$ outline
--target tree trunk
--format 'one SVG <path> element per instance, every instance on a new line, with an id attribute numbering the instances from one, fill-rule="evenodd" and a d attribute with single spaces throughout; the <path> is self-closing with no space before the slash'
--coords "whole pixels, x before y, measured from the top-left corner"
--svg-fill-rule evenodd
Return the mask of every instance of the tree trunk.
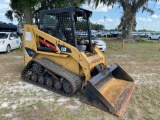
<path id="1" fill-rule="evenodd" d="M 132 34 L 134 24 L 135 14 L 130 14 L 130 19 L 128 19 L 128 23 L 127 27 L 126 38 L 127 42 L 134 42 L 134 40 Z"/>
<path id="2" fill-rule="evenodd" d="M 26 20 L 26 24 L 33 24 L 33 19 L 32 21 L 33 17 L 32 10 L 31 8 L 27 8 L 24 13 L 25 19 Z"/>
<path id="3" fill-rule="evenodd" d="M 124 27 L 122 27 L 122 35 L 125 39 L 126 37 L 126 28 Z"/>

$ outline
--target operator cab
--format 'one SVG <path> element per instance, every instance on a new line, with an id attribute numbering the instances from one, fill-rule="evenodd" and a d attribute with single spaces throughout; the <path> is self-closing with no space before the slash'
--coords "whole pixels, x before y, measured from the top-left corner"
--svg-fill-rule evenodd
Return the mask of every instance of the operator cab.
<path id="1" fill-rule="evenodd" d="M 92 15 L 92 12 L 81 8 L 75 7 L 71 7 L 69 8 L 61 8 L 48 10 L 44 10 L 39 13 L 40 20 L 39 21 L 39 29 L 61 40 L 70 44 L 75 47 L 80 51 L 92 51 L 92 44 L 90 39 L 91 33 L 89 17 Z M 84 37 L 88 39 L 87 40 L 83 39 Z"/>

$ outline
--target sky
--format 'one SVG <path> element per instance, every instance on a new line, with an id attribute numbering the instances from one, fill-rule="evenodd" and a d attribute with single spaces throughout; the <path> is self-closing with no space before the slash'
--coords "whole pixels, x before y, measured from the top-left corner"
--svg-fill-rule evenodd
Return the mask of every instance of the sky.
<path id="1" fill-rule="evenodd" d="M 94 4 L 92 1 L 90 5 L 86 4 L 88 3 L 82 5 L 82 8 L 89 10 L 93 12 L 90 21 L 93 23 L 101 24 L 105 26 L 105 29 L 115 29 L 118 25 L 120 23 L 120 19 L 123 14 L 122 8 L 119 8 L 116 4 L 113 8 L 110 6 L 105 6 L 102 4 L 100 4 L 95 10 Z M 137 25 L 136 30 L 140 30 L 145 29 L 149 30 L 160 31 L 160 3 L 159 1 L 156 5 L 154 2 L 149 2 L 148 7 L 154 10 L 154 14 L 152 15 L 148 14 L 150 13 L 144 12 L 142 13 L 141 9 L 137 14 L 136 17 Z M 18 23 L 15 19 L 13 22 L 7 19 L 4 14 L 6 13 L 6 11 L 10 9 L 9 4 L 10 0 L 0 0 L 0 21 L 4 21 L 3 22 L 16 24 Z"/>

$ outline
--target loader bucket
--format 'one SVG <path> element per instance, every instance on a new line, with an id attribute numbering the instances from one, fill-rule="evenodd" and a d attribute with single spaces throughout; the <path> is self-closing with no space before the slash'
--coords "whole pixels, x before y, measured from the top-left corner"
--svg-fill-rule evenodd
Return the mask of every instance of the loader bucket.
<path id="1" fill-rule="evenodd" d="M 108 110 L 113 114 L 120 117 L 122 114 L 129 99 L 135 87 L 135 85 L 134 81 L 121 67 L 116 64 L 114 64 L 106 69 L 102 72 L 95 76 L 90 80 L 88 82 L 85 91 L 84 95 L 87 99 L 88 101 L 97 103 L 104 108 Z"/>

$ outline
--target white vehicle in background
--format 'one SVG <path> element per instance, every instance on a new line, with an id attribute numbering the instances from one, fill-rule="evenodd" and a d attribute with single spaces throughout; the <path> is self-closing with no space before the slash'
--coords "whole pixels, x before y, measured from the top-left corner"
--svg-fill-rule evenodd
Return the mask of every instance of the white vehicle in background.
<path id="1" fill-rule="evenodd" d="M 138 37 L 139 35 L 139 33 L 137 32 L 132 32 L 132 36 L 134 37 Z"/>
<path id="2" fill-rule="evenodd" d="M 158 34 L 153 34 L 148 37 L 150 39 L 160 40 L 160 33 L 156 33 Z"/>
<path id="3" fill-rule="evenodd" d="M 108 32 L 102 32 L 102 36 L 105 37 L 110 37 L 112 35 Z"/>
<path id="4" fill-rule="evenodd" d="M 21 48 L 22 47 L 22 43 L 20 37 L 18 36 L 13 32 L 0 32 L 0 52 L 7 52 L 8 53 L 12 50 L 17 48 Z"/>
<path id="5" fill-rule="evenodd" d="M 99 31 L 101 32 L 91 32 L 98 37 L 105 37 L 110 36 L 110 33 L 103 31 Z"/>
<path id="6" fill-rule="evenodd" d="M 93 44 L 95 41 L 99 49 L 103 52 L 107 51 L 106 50 L 106 43 L 99 38 L 100 37 L 91 36 L 91 40 Z"/>
<path id="7" fill-rule="evenodd" d="M 95 35 L 93 35 L 92 33 L 91 38 L 92 43 L 96 42 L 98 48 L 103 52 L 107 51 L 106 50 L 106 43 L 100 39 L 100 38 Z M 83 34 L 79 35 L 83 40 L 87 40 L 88 38 L 87 39 L 86 35 L 81 35 Z M 82 43 L 83 45 L 83 42 Z"/>
<path id="8" fill-rule="evenodd" d="M 139 35 L 139 37 L 147 37 L 147 34 L 143 32 L 142 31 Z"/>
<path id="9" fill-rule="evenodd" d="M 94 32 L 93 34 L 100 37 L 102 36 L 102 32 Z"/>

